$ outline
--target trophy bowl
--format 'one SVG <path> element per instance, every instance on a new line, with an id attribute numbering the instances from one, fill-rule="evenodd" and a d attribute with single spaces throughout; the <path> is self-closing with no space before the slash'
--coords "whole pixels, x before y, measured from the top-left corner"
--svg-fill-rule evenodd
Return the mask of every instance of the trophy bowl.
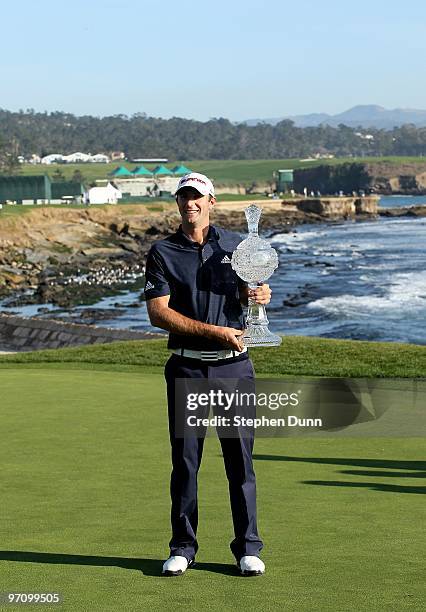
<path id="1" fill-rule="evenodd" d="M 245 213 L 249 230 L 249 236 L 238 245 L 232 256 L 231 266 L 242 280 L 248 283 L 250 289 L 255 289 L 268 279 L 278 267 L 278 256 L 276 250 L 272 248 L 268 242 L 258 236 L 258 225 L 262 209 L 253 204 L 245 209 Z M 247 326 L 243 336 L 244 345 L 249 347 L 264 346 L 279 346 L 283 340 L 280 336 L 272 333 L 268 328 L 269 322 L 267 318 L 265 306 L 261 304 L 256 304 L 254 298 L 248 297 Z"/>

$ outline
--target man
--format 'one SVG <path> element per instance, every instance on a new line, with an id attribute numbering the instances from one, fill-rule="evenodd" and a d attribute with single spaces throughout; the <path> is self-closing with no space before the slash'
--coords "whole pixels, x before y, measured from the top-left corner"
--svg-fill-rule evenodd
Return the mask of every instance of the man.
<path id="1" fill-rule="evenodd" d="M 210 225 L 209 216 L 216 202 L 214 188 L 210 179 L 200 173 L 190 173 L 181 178 L 175 195 L 182 222 L 176 233 L 153 244 L 147 257 L 145 293 L 150 320 L 153 325 L 169 331 L 168 348 L 173 352 L 164 369 L 167 385 L 169 428 L 173 466 L 170 486 L 172 505 L 171 511 L 172 537 L 170 541 L 170 556 L 163 566 L 163 575 L 182 575 L 194 561 L 198 548 L 196 534 L 198 523 L 197 488 L 197 476 L 201 461 L 204 437 L 176 437 L 175 378 L 217 378 L 254 379 L 253 367 L 242 338 L 244 327 L 242 304 L 247 304 L 249 293 L 247 284 L 240 280 L 230 265 L 232 253 L 242 239 L 238 234 Z M 254 436 L 220 439 L 229 487 L 235 537 L 230 546 L 242 575 L 263 575 L 265 567 L 259 556 L 263 544 L 258 534 L 256 516 L 256 486 L 252 460 Z M 265 284 L 250 292 L 250 296 L 259 304 L 269 304 L 272 290 Z"/>

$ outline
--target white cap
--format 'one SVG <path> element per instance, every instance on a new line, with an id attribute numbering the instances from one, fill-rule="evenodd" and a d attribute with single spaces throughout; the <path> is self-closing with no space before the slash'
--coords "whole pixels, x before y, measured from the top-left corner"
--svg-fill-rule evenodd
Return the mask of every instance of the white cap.
<path id="1" fill-rule="evenodd" d="M 181 188 L 186 187 L 191 187 L 195 189 L 203 195 L 208 195 L 215 196 L 214 187 L 212 181 L 206 176 L 202 174 L 194 172 L 185 175 L 180 179 L 175 194 L 176 195 Z"/>

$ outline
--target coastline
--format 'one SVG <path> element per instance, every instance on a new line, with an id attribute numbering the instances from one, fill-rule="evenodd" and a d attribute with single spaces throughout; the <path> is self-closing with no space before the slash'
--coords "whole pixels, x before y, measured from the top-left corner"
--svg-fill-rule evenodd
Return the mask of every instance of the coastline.
<path id="1" fill-rule="evenodd" d="M 117 205 L 102 209 L 92 207 L 83 209 L 36 209 L 21 216 L 0 219 L 0 298 L 13 297 L 12 305 L 52 303 L 65 309 L 80 304 L 93 304 L 104 296 L 113 295 L 124 289 L 141 290 L 143 284 L 144 262 L 152 242 L 173 233 L 179 225 L 180 219 L 174 203 L 159 205 Z M 426 206 L 401 207 L 379 209 L 377 196 L 361 198 L 354 197 L 277 200 L 258 200 L 254 198 L 235 202 L 218 202 L 212 215 L 212 223 L 240 232 L 246 232 L 245 207 L 254 202 L 264 210 L 260 222 L 260 231 L 268 236 L 297 231 L 297 227 L 307 224 L 328 224 L 350 219 L 356 222 L 376 221 L 381 217 L 426 217 Z"/>

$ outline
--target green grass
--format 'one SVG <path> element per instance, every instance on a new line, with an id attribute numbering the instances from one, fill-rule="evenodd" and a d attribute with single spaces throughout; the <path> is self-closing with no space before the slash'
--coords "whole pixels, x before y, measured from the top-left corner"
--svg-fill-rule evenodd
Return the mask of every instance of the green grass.
<path id="1" fill-rule="evenodd" d="M 421 481 L 426 465 L 420 439 L 257 439 L 255 446 L 255 467 L 257 476 L 259 529 L 266 546 L 262 555 L 268 571 L 263 577 L 250 579 L 237 577 L 228 545 L 233 536 L 226 479 L 217 439 L 207 438 L 199 480 L 200 521 L 197 566 L 181 578 L 167 579 L 158 575 L 169 548 L 169 481 L 170 459 L 163 378 L 160 373 L 83 370 L 68 369 L 54 370 L 48 362 L 33 370 L 22 362 L 7 369 L 0 369 L 2 441 L 0 452 L 2 475 L 1 549 L 0 556 L 2 592 L 60 592 L 65 603 L 42 609 L 67 611 L 204 610 L 221 612 L 225 610 L 361 612 L 396 610 L 422 610 L 424 538 L 421 534 L 423 506 Z M 160 344 L 152 343 L 154 361 L 161 355 Z"/>
<path id="2" fill-rule="evenodd" d="M 16 204 L 10 205 L 5 203 L 0 211 L 0 219 L 5 218 L 13 218 L 21 216 L 29 213 L 34 210 L 42 208 L 56 209 L 60 209 L 62 210 L 70 208 L 75 209 L 85 209 L 86 207 L 81 204 L 32 204 L 24 205 Z M 95 209 L 102 209 L 113 205 L 96 205 Z M 120 206 L 127 206 L 124 204 Z"/>
<path id="3" fill-rule="evenodd" d="M 265 182 L 272 181 L 272 175 L 275 170 L 287 168 L 291 169 L 303 167 L 310 167 L 321 164 L 338 164 L 346 162 L 372 162 L 387 161 L 391 163 L 425 163 L 424 158 L 416 157 L 375 157 L 371 158 L 336 158 L 328 160 L 317 160 L 310 162 L 302 162 L 298 159 L 238 160 L 193 160 L 183 162 L 192 170 L 206 174 L 214 180 L 217 185 L 233 185 L 237 183 L 249 185 L 254 181 L 259 182 Z M 131 170 L 141 164 L 134 164 L 126 162 L 116 162 L 108 164 L 67 164 L 35 166 L 30 164 L 25 164 L 20 167 L 20 172 L 25 175 L 45 173 L 51 176 L 59 169 L 68 181 L 76 170 L 79 170 L 88 182 L 107 178 L 108 174 L 120 164 Z M 152 170 L 156 164 L 144 164 L 148 168 Z M 174 166 L 176 162 L 169 161 L 168 167 Z"/>
<path id="4" fill-rule="evenodd" d="M 251 356 L 257 373 L 279 376 L 294 375 L 340 377 L 385 377 L 418 378 L 426 377 L 426 347 L 412 344 L 358 341 L 298 336 L 284 336 L 282 346 L 275 348 L 259 348 L 251 350 Z M 155 371 L 162 367 L 168 355 L 165 339 L 125 342 L 69 348 L 58 350 L 46 350 L 0 356 L 0 369 L 4 367 L 15 367 L 14 364 L 77 364 L 88 364 L 92 367 L 102 366 L 115 368 L 116 366 L 148 369 Z"/>
<path id="5" fill-rule="evenodd" d="M 2 209 L 0 209 L 0 219 L 21 216 L 39 208 L 60 209 L 72 209 L 87 210 L 87 205 L 73 203 L 71 204 L 38 204 L 12 205 L 4 204 Z M 176 204 L 174 198 L 158 200 L 154 198 L 149 201 L 134 201 L 117 204 L 119 205 L 105 204 L 100 204 L 92 205 L 88 210 L 94 210 L 111 208 L 119 206 L 119 211 L 126 215 L 126 206 L 129 207 L 127 211 L 131 211 L 135 205 L 140 205 L 145 206 L 147 210 L 154 211 L 160 211 L 169 206 L 175 208 Z M 253 199 L 260 200 L 270 200 L 270 198 L 261 194 L 248 195 L 236 194 L 220 194 L 217 198 L 218 202 L 249 201 Z"/>
<path id="6" fill-rule="evenodd" d="M 0 219 L 15 218 L 23 215 L 28 214 L 32 211 L 42 208 L 66 210 L 70 209 L 87 210 L 86 204 L 31 204 L 29 205 L 4 205 L 0 212 Z M 163 211 L 165 206 L 176 207 L 175 201 L 171 199 L 167 201 L 158 201 L 153 198 L 152 202 L 135 202 L 121 203 L 117 205 L 109 204 L 100 204 L 92 205 L 88 210 L 112 209 L 116 209 L 118 214 L 131 214 L 135 212 L 135 206 L 140 205 L 145 206 L 148 211 Z"/>

